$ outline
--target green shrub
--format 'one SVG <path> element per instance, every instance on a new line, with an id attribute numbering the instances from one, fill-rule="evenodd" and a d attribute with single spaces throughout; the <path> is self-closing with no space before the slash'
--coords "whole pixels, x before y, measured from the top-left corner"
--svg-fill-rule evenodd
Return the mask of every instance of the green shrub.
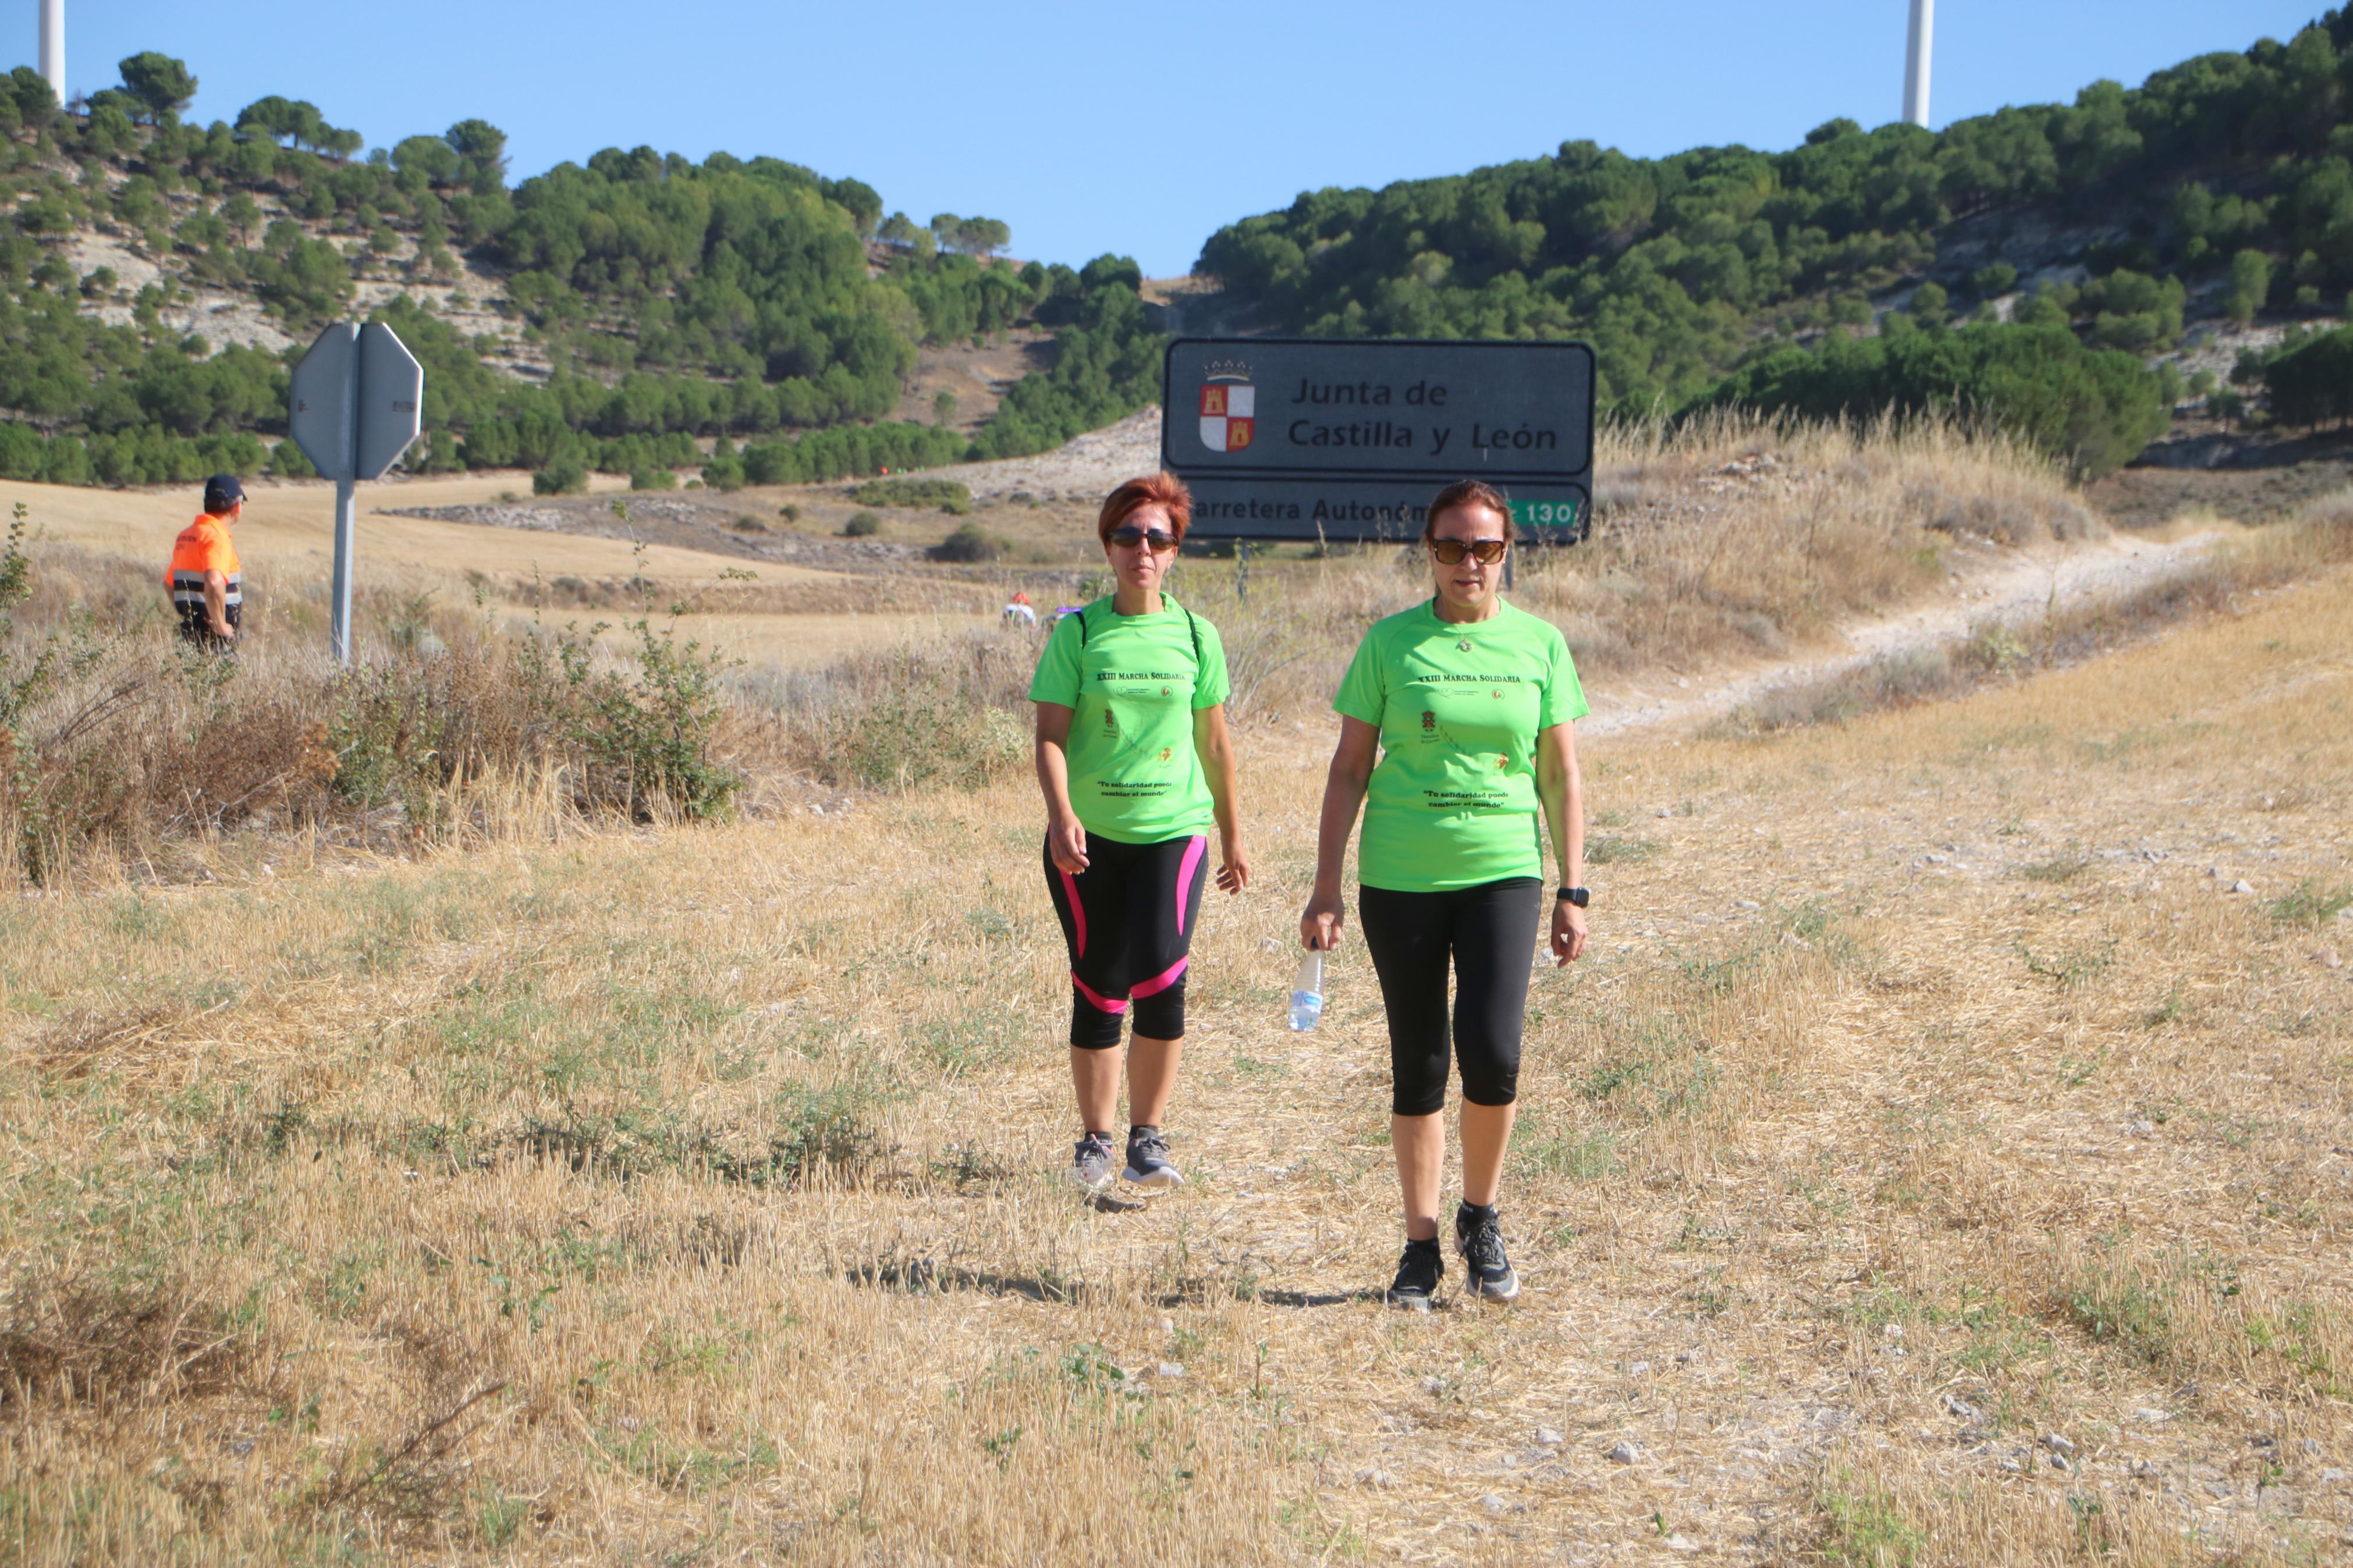
<path id="1" fill-rule="evenodd" d="M 969 522 L 959 526 L 940 543 L 926 552 L 930 558 L 937 562 L 962 563 L 978 563 L 997 561 L 1005 552 L 1001 543 Z"/>
<path id="2" fill-rule="evenodd" d="M 742 775 L 714 759 L 713 742 L 725 708 L 717 685 L 717 658 L 691 640 L 680 646 L 669 631 L 658 633 L 641 618 L 629 627 L 637 636 L 634 673 L 593 670 L 588 645 L 568 637 L 557 645 L 559 661 L 573 699 L 570 734 L 587 754 L 586 794 L 643 821 L 663 805 L 700 820 L 723 814 L 744 782 Z"/>
<path id="3" fill-rule="evenodd" d="M 862 505 L 906 508 L 935 508 L 952 515 L 968 515 L 972 510 L 972 496 L 967 487 L 959 481 L 939 479 L 888 478 L 867 482 L 853 491 L 853 499 Z"/>
<path id="4" fill-rule="evenodd" d="M 2293 338 L 2262 363 L 2258 374 L 2265 390 L 2270 414 L 2278 424 L 2307 427 L 2327 423 L 2342 424 L 2353 416 L 2353 328 L 2341 328 L 2296 340 Z"/>
<path id="5" fill-rule="evenodd" d="M 678 485 L 678 477 L 674 470 L 665 467 L 640 467 L 630 470 L 629 488 L 634 491 L 675 489 Z"/>
<path id="6" fill-rule="evenodd" d="M 2353 906 L 2353 885 L 2327 885 L 2316 879 L 2306 879 L 2287 893 L 2271 901 L 2268 909 L 2273 919 L 2280 923 L 2300 925 L 2316 930 Z"/>
<path id="7" fill-rule="evenodd" d="M 584 492 L 587 488 L 588 470 L 585 463 L 576 458 L 566 456 L 554 458 L 533 474 L 533 488 L 534 495 L 557 495 Z"/>
<path id="8" fill-rule="evenodd" d="M 2019 275 L 2015 267 L 2004 262 L 1994 262 L 1978 268 L 1972 273 L 1970 280 L 1972 289 L 1979 297 L 1988 299 L 2008 294 L 2016 286 Z"/>
<path id="9" fill-rule="evenodd" d="M 2158 378 L 2136 358 L 2120 351 L 2087 349 L 2062 327 L 2002 324 L 1857 341 L 1833 335 L 1814 351 L 1791 346 L 1776 352 L 1721 383 L 1700 401 L 1705 406 L 1737 404 L 1813 417 L 1867 418 L 1891 409 L 1902 415 L 1952 408 L 1993 419 L 2050 454 L 2065 459 L 2080 478 L 2094 478 L 2133 459 L 2170 421 Z"/>
<path id="10" fill-rule="evenodd" d="M 858 538 L 872 536 L 881 532 L 881 521 L 873 511 L 861 510 L 853 514 L 843 526 L 842 534 L 846 537 Z"/>
<path id="11" fill-rule="evenodd" d="M 884 468 L 935 467 L 965 458 L 969 445 L 955 432 L 903 421 L 811 432 L 797 438 L 747 445 L 741 454 L 746 482 L 758 485 L 818 482 L 876 473 Z"/>

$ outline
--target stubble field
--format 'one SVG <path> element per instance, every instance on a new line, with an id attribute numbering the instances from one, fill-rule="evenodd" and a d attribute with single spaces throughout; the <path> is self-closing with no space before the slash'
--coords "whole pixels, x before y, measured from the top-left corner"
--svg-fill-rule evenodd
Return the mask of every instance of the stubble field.
<path id="1" fill-rule="evenodd" d="M 1204 914 L 1187 1064 L 1170 1123 L 1191 1186 L 1142 1205 L 1092 1207 L 1069 1188 L 1062 959 L 1037 870 L 1038 810 L 1028 784 L 889 795 L 697 830 L 490 837 L 408 863 L 226 842 L 202 884 L 18 896 L 2 910 L 0 1541 L 16 1560 L 972 1563 L 1076 1560 L 2003 1563 L 2326 1563 L 2353 1549 L 2353 1271 L 2347 1267 L 2353 951 L 2353 581 L 2340 569 L 2101 659 L 1902 710 L 1748 739 L 1626 732 L 1588 740 L 1595 951 L 1569 972 L 1538 971 L 1504 1228 L 1527 1287 L 1515 1307 L 1398 1318 L 1377 1303 L 1399 1242 L 1386 1139 L 1387 1049 L 1361 946 L 1343 949 L 1324 1027 L 1294 1037 L 1281 1017 L 1328 735 L 1302 710 L 1240 734 L 1258 886 Z"/>

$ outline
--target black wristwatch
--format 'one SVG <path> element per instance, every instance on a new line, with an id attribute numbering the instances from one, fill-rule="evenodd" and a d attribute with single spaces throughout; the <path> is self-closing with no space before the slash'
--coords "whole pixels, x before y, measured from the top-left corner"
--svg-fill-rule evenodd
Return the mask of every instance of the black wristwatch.
<path id="1" fill-rule="evenodd" d="M 1590 892 L 1587 888 L 1564 886 L 1557 890 L 1556 900 L 1566 900 L 1575 907 L 1581 909 L 1588 907 L 1590 900 Z"/>

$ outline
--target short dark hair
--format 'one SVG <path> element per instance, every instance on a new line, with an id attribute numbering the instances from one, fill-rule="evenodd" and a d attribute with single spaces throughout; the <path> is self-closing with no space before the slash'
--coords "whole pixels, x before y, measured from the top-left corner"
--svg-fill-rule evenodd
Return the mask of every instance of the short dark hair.
<path id="1" fill-rule="evenodd" d="M 1188 527 L 1192 503 L 1188 489 L 1175 476 L 1163 472 L 1130 479 L 1114 489 L 1106 499 L 1099 515 L 1099 540 L 1108 544 L 1111 533 L 1136 511 L 1153 504 L 1163 508 L 1169 516 L 1169 531 L 1181 542 Z"/>
<path id="2" fill-rule="evenodd" d="M 1431 501 L 1427 511 L 1422 536 L 1425 542 L 1434 539 L 1435 522 L 1443 512 L 1463 507 L 1479 507 L 1493 510 L 1504 522 L 1507 541 L 1514 532 L 1509 500 L 1502 491 L 1482 481 L 1465 479 L 1445 487 Z"/>

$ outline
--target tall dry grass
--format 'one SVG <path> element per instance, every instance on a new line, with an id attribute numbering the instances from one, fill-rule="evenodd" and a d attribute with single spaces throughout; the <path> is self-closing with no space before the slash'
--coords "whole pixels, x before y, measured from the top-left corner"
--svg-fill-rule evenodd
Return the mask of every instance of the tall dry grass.
<path id="1" fill-rule="evenodd" d="M 1756 733 L 1821 722 L 1844 722 L 1864 713 L 1926 701 L 1947 700 L 1975 689 L 2105 655 L 2189 620 L 2242 610 L 2258 596 L 2353 562 L 2353 490 L 2321 497 L 2280 522 L 2231 536 L 2141 587 L 2018 620 L 1988 618 L 1948 645 L 1907 648 L 1821 678 L 1781 687 L 1728 715 L 1718 727 L 1729 733 Z"/>
<path id="2" fill-rule="evenodd" d="M 2105 531 L 2050 461 L 2000 433 L 1940 420 L 1825 426 L 1771 420 L 1735 410 L 1679 425 L 1612 426 L 1602 433 L 1593 536 L 1575 548 L 1525 551 L 1517 563 L 1512 601 L 1560 625 L 1582 669 L 1602 677 L 1658 665 L 1690 670 L 1729 660 L 1778 657 L 1854 617 L 1873 615 L 1945 584 L 1961 551 L 2082 539 Z M 1263 705 L 1294 711 L 1321 710 L 1366 624 L 1429 595 L 1427 563 L 1418 548 L 1361 546 L 1311 563 L 1254 570 L 1255 603 L 1242 597 L 1231 571 L 1179 582 L 1221 626 L 1240 626 L 1238 676 Z"/>
<path id="3" fill-rule="evenodd" d="M 385 849 L 524 832 L 560 833 L 586 820 L 703 815 L 732 800 L 761 810 L 795 798 L 811 783 L 837 790 L 984 784 L 1024 766 L 1027 680 L 1043 632 L 969 635 L 849 655 L 814 673 L 742 668 L 686 653 L 687 611 L 905 606 L 930 594 L 966 610 L 970 583 L 847 578 L 779 599 L 743 582 L 718 582 L 664 616 L 670 595 L 649 581 L 534 585 L 529 624 L 425 596 L 366 595 L 360 668 L 344 676 L 316 655 L 325 608 L 317 584 L 281 593 L 264 573 L 249 587 L 252 647 L 232 665 L 189 655 L 173 640 L 163 598 L 143 566 L 68 549 L 46 548 L 0 641 L 12 691 L 40 666 L 37 695 L 9 704 L 14 777 L 0 830 L 13 847 L 0 874 L 44 884 L 82 874 L 185 874 L 200 845 L 223 834 L 289 832 Z M 1604 503 L 1590 543 L 1520 562 L 1515 600 L 1560 624 L 1589 674 L 1769 655 L 1943 582 L 1950 552 L 1973 541 L 2074 537 L 2090 525 L 2051 465 L 2000 436 L 1935 421 L 1810 427 L 1728 414 L 1682 426 L 1613 428 L 1603 446 Z M 1221 628 L 1243 721 L 1319 716 L 1365 626 L 1429 592 L 1419 550 L 1363 546 L 1312 561 L 1184 562 L 1179 595 Z M 579 630 L 581 616 L 627 616 L 630 601 L 646 630 L 618 646 Z"/>

